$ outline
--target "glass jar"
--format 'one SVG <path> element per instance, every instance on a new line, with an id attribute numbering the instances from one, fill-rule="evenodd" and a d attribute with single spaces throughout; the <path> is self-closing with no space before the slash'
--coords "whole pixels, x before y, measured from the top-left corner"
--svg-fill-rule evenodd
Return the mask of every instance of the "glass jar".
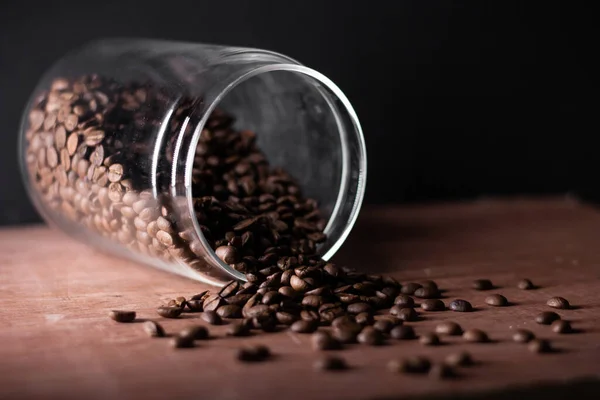
<path id="1" fill-rule="evenodd" d="M 198 164 L 237 162 L 235 154 L 224 161 L 202 158 L 204 141 L 213 139 L 232 127 L 239 129 L 233 147 L 255 142 L 273 168 L 279 167 L 295 178 L 296 184 L 277 183 L 277 179 L 259 183 L 269 190 L 299 192 L 318 201 L 327 240 L 318 245 L 318 251 L 326 261 L 339 249 L 349 233 L 358 215 L 365 189 L 366 159 L 364 140 L 357 117 L 348 100 L 336 85 L 323 75 L 286 56 L 265 50 L 148 40 L 119 39 L 94 42 L 69 54 L 56 63 L 42 78 L 24 112 L 20 135 L 21 168 L 28 191 L 37 209 L 47 222 L 77 239 L 109 252 L 195 279 L 217 285 L 233 278 L 244 280 L 245 275 L 217 257 L 201 220 L 208 217 L 198 211 L 199 203 L 210 208 L 210 199 L 197 197 L 195 188 L 210 185 L 212 177 L 203 173 Z M 253 190 L 255 183 L 234 176 L 231 190 Z M 223 192 L 220 186 L 211 190 Z"/>

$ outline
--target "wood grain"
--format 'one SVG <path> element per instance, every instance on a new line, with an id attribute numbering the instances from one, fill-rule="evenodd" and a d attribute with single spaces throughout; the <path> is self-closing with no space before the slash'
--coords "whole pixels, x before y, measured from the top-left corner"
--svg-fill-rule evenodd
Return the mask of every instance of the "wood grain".
<path id="1" fill-rule="evenodd" d="M 590 207 L 562 199 L 539 200 L 481 201 L 465 204 L 401 207 L 365 207 L 353 233 L 336 260 L 364 270 L 390 274 L 402 281 L 435 279 L 445 291 L 446 299 L 467 298 L 477 309 L 474 313 L 433 312 L 425 314 L 425 320 L 414 324 L 417 333 L 428 332 L 440 321 L 450 319 L 464 326 L 485 329 L 496 343 L 466 345 L 458 338 L 447 339 L 447 345 L 430 349 L 413 342 L 396 342 L 377 348 L 354 346 L 340 352 L 354 368 L 344 373 L 317 374 L 310 368 L 317 355 L 309 348 L 307 336 L 283 332 L 243 339 L 223 338 L 225 326 L 210 329 L 218 339 L 200 343 L 196 349 L 173 351 L 165 340 L 146 338 L 139 323 L 117 324 L 106 317 L 110 308 L 137 309 L 139 318 L 160 319 L 153 309 L 163 300 L 178 295 L 190 295 L 207 288 L 201 284 L 100 253 L 43 226 L 0 230 L 0 399 L 107 399 L 201 398 L 208 399 L 274 399 L 387 399 L 476 395 L 483 398 L 558 398 L 568 389 L 581 395 L 598 393 L 600 373 L 600 214 Z M 390 358 L 422 353 L 439 362 L 451 351 L 469 350 L 480 365 L 462 370 L 460 379 L 445 381 L 390 374 L 384 366 Z M 554 335 L 548 327 L 534 324 L 533 319 L 551 296 L 564 296 L 576 308 L 558 312 L 581 332 L 569 335 Z M 537 356 L 510 340 L 511 332 L 518 328 L 532 329 L 539 337 L 551 338 L 559 353 Z M 234 361 L 235 349 L 244 343 L 267 343 L 276 355 L 273 361 L 258 365 L 243 365 Z M 486 294 L 502 293 L 515 305 L 492 309 L 483 302 Z M 161 321 L 170 333 L 191 323 L 204 323 L 194 314 L 181 319 Z M 490 278 L 499 288 L 491 292 L 472 291 L 468 285 L 475 278 Z M 514 286 L 520 277 L 529 277 L 541 288 L 523 292 Z"/>

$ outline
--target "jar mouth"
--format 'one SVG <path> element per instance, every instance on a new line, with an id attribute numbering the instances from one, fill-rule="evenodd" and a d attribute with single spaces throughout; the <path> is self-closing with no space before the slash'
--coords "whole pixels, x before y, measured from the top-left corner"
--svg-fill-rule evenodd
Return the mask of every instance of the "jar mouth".
<path id="1" fill-rule="evenodd" d="M 234 79 L 211 100 L 202 111 L 203 115 L 196 127 L 190 142 L 190 146 L 185 163 L 185 194 L 189 210 L 193 210 L 192 175 L 195 159 L 195 151 L 204 127 L 211 113 L 237 88 L 254 77 L 279 72 L 286 72 L 301 76 L 306 79 L 307 85 L 311 84 L 317 87 L 318 92 L 326 103 L 334 120 L 338 138 L 341 163 L 341 171 L 339 179 L 339 188 L 324 231 L 329 239 L 319 251 L 322 258 L 327 261 L 338 251 L 348 236 L 357 219 L 364 196 L 367 171 L 366 148 L 361 126 L 357 115 L 346 96 L 329 78 L 314 70 L 298 64 L 272 64 L 255 68 Z M 198 238 L 213 262 L 234 279 L 246 281 L 245 275 L 219 259 L 205 238 L 197 218 L 192 214 L 191 222 Z"/>

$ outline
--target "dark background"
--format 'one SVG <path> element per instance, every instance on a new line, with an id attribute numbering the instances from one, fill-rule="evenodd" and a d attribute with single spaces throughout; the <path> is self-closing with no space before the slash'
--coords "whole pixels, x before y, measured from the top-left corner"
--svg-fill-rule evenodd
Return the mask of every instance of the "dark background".
<path id="1" fill-rule="evenodd" d="M 327 75 L 343 89 L 358 112 L 366 137 L 369 160 L 367 203 L 442 201 L 493 195 L 569 193 L 593 199 L 600 196 L 596 149 L 598 94 L 592 87 L 591 61 L 598 49 L 591 11 L 578 1 L 424 1 L 420 0 L 320 1 L 83 1 L 37 2 L 0 0 L 0 225 L 39 220 L 22 187 L 17 163 L 16 144 L 19 121 L 24 106 L 40 75 L 63 53 L 90 40 L 105 37 L 132 36 L 257 47 L 282 52 Z"/>

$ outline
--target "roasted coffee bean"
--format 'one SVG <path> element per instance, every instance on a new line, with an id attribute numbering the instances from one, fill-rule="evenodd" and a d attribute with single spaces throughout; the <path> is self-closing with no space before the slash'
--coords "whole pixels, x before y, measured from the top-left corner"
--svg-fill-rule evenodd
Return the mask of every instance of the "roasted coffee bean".
<path id="1" fill-rule="evenodd" d="M 192 327 L 187 327 L 183 329 L 183 330 L 179 332 L 179 336 L 193 340 L 204 340 L 208 339 L 209 335 L 208 330 L 203 326 L 190 326 Z"/>
<path id="2" fill-rule="evenodd" d="M 233 323 L 227 326 L 226 335 L 239 337 L 240 336 L 248 336 L 250 333 L 250 331 L 247 325 L 248 324 L 240 323 Z"/>
<path id="3" fill-rule="evenodd" d="M 216 294 L 208 296 L 203 303 L 203 307 L 204 311 L 214 311 L 222 305 L 224 304 L 224 300 L 223 299 L 220 295 Z"/>
<path id="4" fill-rule="evenodd" d="M 378 319 L 373 325 L 373 328 L 383 333 L 384 333 L 388 334 L 395 326 L 403 324 L 401 320 L 397 320 L 393 321 L 389 318 Z"/>
<path id="5" fill-rule="evenodd" d="M 341 343 L 347 344 L 356 342 L 358 333 L 360 333 L 362 327 L 357 324 L 345 324 L 337 327 L 334 327 L 331 333 L 333 337 Z"/>
<path id="6" fill-rule="evenodd" d="M 320 320 L 320 316 L 319 315 L 316 311 L 312 310 L 302 310 L 300 313 L 300 318 L 303 320 L 312 321 L 316 321 Z"/>
<path id="7" fill-rule="evenodd" d="M 485 299 L 486 304 L 497 307 L 507 306 L 508 304 L 508 300 L 503 296 L 499 294 L 495 294 L 487 297 Z"/>
<path id="8" fill-rule="evenodd" d="M 444 363 L 438 363 L 440 364 L 435 364 L 430 367 L 429 371 L 428 376 L 434 379 L 445 379 L 454 377 L 456 375 L 453 367 Z"/>
<path id="9" fill-rule="evenodd" d="M 464 351 L 453 353 L 448 355 L 445 359 L 445 364 L 454 367 L 462 367 L 469 366 L 474 364 L 472 357 L 469 352 Z"/>
<path id="10" fill-rule="evenodd" d="M 531 331 L 523 329 L 518 329 L 513 335 L 512 337 L 513 341 L 520 343 L 526 343 L 534 339 L 536 337 L 535 336 Z"/>
<path id="11" fill-rule="evenodd" d="M 268 305 L 278 303 L 281 301 L 281 294 L 276 291 L 268 291 L 268 292 L 264 294 L 262 299 L 262 303 Z"/>
<path id="12" fill-rule="evenodd" d="M 251 294 L 238 294 L 236 295 L 230 296 L 224 299 L 227 304 L 234 304 L 239 306 L 243 306 L 252 296 Z"/>
<path id="13" fill-rule="evenodd" d="M 311 295 L 307 296 L 305 296 L 302 300 L 301 304 L 306 307 L 317 308 L 322 304 L 323 300 L 321 296 Z"/>
<path id="14" fill-rule="evenodd" d="M 236 357 L 239 361 L 246 362 L 258 362 L 263 361 L 267 359 L 271 356 L 271 352 L 266 346 L 260 345 L 244 347 L 237 350 Z"/>
<path id="15" fill-rule="evenodd" d="M 444 311 L 446 307 L 442 300 L 436 299 L 426 299 L 428 300 L 423 300 L 421 303 L 421 309 L 425 311 Z"/>
<path id="16" fill-rule="evenodd" d="M 207 296 L 208 298 L 208 290 L 201 292 L 195 295 L 191 296 L 189 300 L 201 300 L 203 301 Z"/>
<path id="17" fill-rule="evenodd" d="M 552 349 L 551 345 L 549 341 L 544 339 L 533 339 L 528 343 L 528 347 L 529 351 L 536 353 L 548 353 L 552 351 Z"/>
<path id="18" fill-rule="evenodd" d="M 314 362 L 313 366 L 315 370 L 319 370 L 320 371 L 324 370 L 337 371 L 345 370 L 349 367 L 346 362 L 343 358 L 334 356 L 327 356 L 318 359 Z"/>
<path id="19" fill-rule="evenodd" d="M 358 314 L 366 312 L 371 312 L 372 308 L 368 303 L 362 302 L 358 302 L 360 303 L 355 303 L 348 305 L 347 310 L 348 313 L 353 314 Z"/>
<path id="20" fill-rule="evenodd" d="M 135 320 L 136 316 L 136 312 L 132 311 L 115 310 L 111 310 L 109 313 L 109 317 L 115 321 L 117 322 L 126 323 L 132 322 Z"/>
<path id="21" fill-rule="evenodd" d="M 283 286 L 278 289 L 278 293 L 279 293 L 283 296 L 292 299 L 298 297 L 299 293 L 294 290 L 291 286 Z"/>
<path id="22" fill-rule="evenodd" d="M 219 325 L 223 322 L 222 321 L 221 317 L 214 311 L 205 311 L 201 314 L 201 318 L 206 322 L 212 325 Z"/>
<path id="23" fill-rule="evenodd" d="M 190 348 L 194 347 L 194 340 L 189 337 L 175 336 L 170 339 L 170 341 L 171 347 L 176 348 Z"/>
<path id="24" fill-rule="evenodd" d="M 561 318 L 557 313 L 549 311 L 545 311 L 538 314 L 535 319 L 535 322 L 539 324 L 548 325 L 557 320 L 560 320 Z"/>
<path id="25" fill-rule="evenodd" d="M 261 316 L 269 315 L 271 312 L 268 305 L 260 304 L 259 304 L 248 309 L 244 314 L 245 317 L 250 318 Z"/>
<path id="26" fill-rule="evenodd" d="M 318 327 L 318 323 L 314 320 L 304 320 L 302 319 L 295 322 L 290 325 L 290 329 L 292 332 L 299 333 L 311 333 L 315 332 Z"/>
<path id="27" fill-rule="evenodd" d="M 530 290 L 535 288 L 535 287 L 531 280 L 527 279 L 522 279 L 517 283 L 517 287 L 522 290 Z"/>
<path id="28" fill-rule="evenodd" d="M 365 325 L 371 325 L 374 323 L 374 319 L 371 313 L 367 312 L 363 312 L 356 315 L 355 318 L 356 323 L 357 323 L 364 326 Z"/>
<path id="29" fill-rule="evenodd" d="M 411 295 L 415 294 L 416 290 L 422 287 L 423 286 L 417 283 L 411 282 L 406 284 L 401 287 L 401 292 L 402 294 Z"/>
<path id="30" fill-rule="evenodd" d="M 393 306 L 390 310 L 390 314 L 404 321 L 416 321 L 418 318 L 418 313 L 412 308 L 401 308 L 398 306 Z"/>
<path id="31" fill-rule="evenodd" d="M 290 284 L 291 286 L 296 292 L 303 293 L 311 289 L 311 287 L 307 281 L 306 279 L 299 278 L 298 276 L 292 275 L 290 279 Z"/>
<path id="32" fill-rule="evenodd" d="M 265 332 L 275 332 L 277 328 L 277 320 L 273 315 L 269 314 L 267 315 L 262 315 L 252 318 L 253 328 L 261 330 Z"/>
<path id="33" fill-rule="evenodd" d="M 438 298 L 440 295 L 439 291 L 435 288 L 428 286 L 424 287 L 421 287 L 415 290 L 414 295 L 419 298 L 428 299 Z"/>
<path id="34" fill-rule="evenodd" d="M 486 290 L 490 290 L 494 288 L 494 286 L 491 281 L 492 280 L 486 279 L 477 279 L 472 282 L 472 288 L 476 290 L 484 291 Z"/>
<path id="35" fill-rule="evenodd" d="M 199 300 L 188 300 L 186 303 L 187 309 L 191 312 L 202 312 L 203 310 L 203 301 Z"/>
<path id="36" fill-rule="evenodd" d="M 165 336 L 165 332 L 162 326 L 156 322 L 152 321 L 146 321 L 143 325 L 144 333 L 145 331 L 147 335 L 151 337 L 163 337 Z"/>
<path id="37" fill-rule="evenodd" d="M 316 331 L 311 337 L 311 345 L 314 350 L 335 350 L 341 347 L 339 342 L 333 338 L 331 336 L 328 332 L 322 331 Z"/>
<path id="38" fill-rule="evenodd" d="M 347 315 L 343 315 L 341 316 L 336 318 L 332 321 L 331 325 L 334 329 L 335 328 L 339 327 L 345 324 L 354 324 L 358 323 L 353 316 Z"/>
<path id="39" fill-rule="evenodd" d="M 182 311 L 182 308 L 177 306 L 162 306 L 157 308 L 157 312 L 161 317 L 168 318 L 177 318 L 181 315 Z"/>
<path id="40" fill-rule="evenodd" d="M 573 331 L 570 322 L 563 320 L 556 320 L 551 324 L 551 328 L 553 332 L 563 334 L 568 333 L 572 333 Z"/>
<path id="41" fill-rule="evenodd" d="M 411 308 L 415 306 L 415 304 L 413 298 L 409 296 L 404 294 L 400 294 L 395 298 L 394 303 L 396 305 L 402 308 Z"/>
<path id="42" fill-rule="evenodd" d="M 456 312 L 469 312 L 473 310 L 471 303 L 465 300 L 460 299 L 456 299 L 449 304 L 449 309 Z"/>
<path id="43" fill-rule="evenodd" d="M 238 258 L 237 250 L 235 247 L 231 246 L 219 246 L 215 251 L 215 253 L 219 259 L 221 259 L 224 263 L 229 264 L 233 264 L 237 262 Z"/>
<path id="44" fill-rule="evenodd" d="M 282 311 L 280 311 L 275 314 L 276 319 L 279 323 L 285 325 L 291 325 L 298 320 L 297 316 L 291 313 Z"/>
<path id="45" fill-rule="evenodd" d="M 387 367 L 390 372 L 395 373 L 411 373 L 418 374 L 427 373 L 431 367 L 431 362 L 426 358 L 422 356 L 413 356 L 408 358 L 397 360 L 399 359 L 392 360 L 388 362 Z"/>
<path id="46" fill-rule="evenodd" d="M 218 294 L 223 298 L 226 298 L 235 294 L 239 288 L 239 282 L 237 281 L 232 281 L 234 280 L 230 281 L 222 287 Z"/>
<path id="47" fill-rule="evenodd" d="M 564 298 L 560 297 L 553 297 L 547 301 L 547 305 L 550 307 L 560 309 L 569 309 L 570 305 L 568 301 Z"/>
<path id="48" fill-rule="evenodd" d="M 372 345 L 373 346 L 377 346 L 383 344 L 383 337 L 381 332 L 373 327 L 367 325 L 357 336 L 357 341 L 362 344 Z"/>
<path id="49" fill-rule="evenodd" d="M 419 342 L 424 345 L 431 346 L 439 345 L 440 344 L 440 340 L 438 336 L 434 333 L 425 333 L 419 337 Z"/>
<path id="50" fill-rule="evenodd" d="M 216 312 L 220 317 L 225 318 L 241 318 L 242 316 L 242 310 L 240 306 L 231 304 L 227 304 L 229 305 L 224 305 L 220 307 L 216 310 Z"/>
<path id="51" fill-rule="evenodd" d="M 454 322 L 450 321 L 445 321 L 440 323 L 436 326 L 435 330 L 436 334 L 453 336 L 462 335 L 463 331 L 460 325 Z"/>
<path id="52" fill-rule="evenodd" d="M 472 328 L 474 329 L 469 329 L 465 331 L 464 332 L 462 336 L 465 341 L 470 342 L 474 342 L 472 343 L 478 342 L 480 343 L 489 341 L 488 335 L 483 331 L 478 329 Z"/>

